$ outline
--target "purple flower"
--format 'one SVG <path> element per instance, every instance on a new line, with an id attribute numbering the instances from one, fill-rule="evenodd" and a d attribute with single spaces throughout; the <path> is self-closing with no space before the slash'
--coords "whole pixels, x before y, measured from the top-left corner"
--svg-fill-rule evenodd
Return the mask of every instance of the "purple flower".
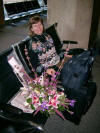
<path id="1" fill-rule="evenodd" d="M 56 75 L 59 75 L 60 73 L 61 72 L 56 72 Z"/>
<path id="2" fill-rule="evenodd" d="M 53 83 L 53 86 L 56 87 L 57 86 L 56 83 Z"/>
<path id="3" fill-rule="evenodd" d="M 75 100 L 71 100 L 70 102 L 70 106 L 74 107 L 74 105 L 76 101 Z"/>
<path id="4" fill-rule="evenodd" d="M 43 102 L 41 106 L 42 110 L 41 108 L 42 111 L 48 110 L 47 102 Z"/>
<path id="5" fill-rule="evenodd" d="M 49 83 L 52 87 L 53 83 L 52 82 Z"/>

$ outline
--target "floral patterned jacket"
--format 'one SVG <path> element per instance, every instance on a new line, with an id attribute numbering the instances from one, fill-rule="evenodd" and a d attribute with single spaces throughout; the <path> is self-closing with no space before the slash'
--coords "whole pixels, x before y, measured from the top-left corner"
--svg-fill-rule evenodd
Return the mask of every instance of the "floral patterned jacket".
<path id="1" fill-rule="evenodd" d="M 55 48 L 53 40 L 50 35 L 46 34 L 48 33 L 44 33 L 41 35 L 36 35 L 33 37 L 31 39 L 29 43 L 29 52 L 30 60 L 32 65 L 35 69 L 37 73 L 41 74 L 44 70 L 45 69 L 49 68 L 47 67 L 52 67 L 58 64 L 63 57 L 64 55 L 64 53 L 62 52 L 58 55 Z"/>

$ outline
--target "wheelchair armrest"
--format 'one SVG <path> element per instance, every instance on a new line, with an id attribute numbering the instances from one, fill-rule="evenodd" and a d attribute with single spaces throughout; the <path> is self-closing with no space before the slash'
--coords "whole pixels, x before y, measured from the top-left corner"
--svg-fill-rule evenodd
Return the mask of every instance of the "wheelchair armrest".
<path id="1" fill-rule="evenodd" d="M 69 49 L 68 54 L 69 55 L 76 55 L 80 54 L 86 50 L 87 49 L 79 48 L 75 48 L 73 49 Z"/>
<path id="2" fill-rule="evenodd" d="M 0 108 L 3 112 L 7 112 L 19 115 L 23 113 L 24 112 L 20 109 L 9 104 L 2 104 L 1 106 L 0 104 Z"/>
<path id="3" fill-rule="evenodd" d="M 76 41 L 67 40 L 63 40 L 63 44 L 68 44 L 66 45 L 71 44 L 78 44 L 78 42 Z"/>

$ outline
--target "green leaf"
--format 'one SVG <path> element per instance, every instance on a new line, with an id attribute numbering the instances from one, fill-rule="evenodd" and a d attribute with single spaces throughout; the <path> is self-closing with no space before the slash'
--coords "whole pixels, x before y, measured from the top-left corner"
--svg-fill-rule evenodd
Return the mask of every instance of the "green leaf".
<path id="1" fill-rule="evenodd" d="M 51 114 L 55 112 L 53 109 L 51 110 L 50 111 Z"/>
<path id="2" fill-rule="evenodd" d="M 28 102 L 26 103 L 32 103 L 32 99 L 30 98 L 29 97 L 26 101 Z"/>
<path id="3" fill-rule="evenodd" d="M 64 111 L 65 109 L 65 107 L 64 106 L 60 106 L 59 104 L 58 110 L 60 111 Z"/>
<path id="4" fill-rule="evenodd" d="M 40 112 L 48 117 L 50 117 L 50 115 L 48 111 L 46 110 L 44 111 L 40 110 Z"/>
<path id="5" fill-rule="evenodd" d="M 39 98 L 40 103 L 42 103 L 42 97 Z"/>
<path id="6" fill-rule="evenodd" d="M 35 106 L 34 108 L 33 104 L 31 104 L 31 108 L 34 110 L 35 110 Z"/>

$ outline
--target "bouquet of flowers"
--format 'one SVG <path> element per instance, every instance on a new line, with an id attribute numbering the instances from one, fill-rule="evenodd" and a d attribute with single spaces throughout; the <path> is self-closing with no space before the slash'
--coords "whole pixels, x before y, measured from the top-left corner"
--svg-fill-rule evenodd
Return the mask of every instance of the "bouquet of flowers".
<path id="1" fill-rule="evenodd" d="M 65 110 L 72 114 L 74 113 L 71 110 L 70 112 L 69 106 L 74 106 L 75 100 L 69 100 L 66 95 L 63 91 L 58 91 L 57 88 L 58 78 L 57 78 L 59 75 L 60 74 L 59 71 L 57 72 L 50 78 L 48 76 L 45 71 L 40 77 L 38 77 L 36 72 L 35 71 L 32 67 L 28 53 L 27 49 L 24 50 L 26 50 L 25 54 L 28 61 L 29 65 L 34 73 L 35 77 L 35 79 L 30 78 L 28 74 L 26 72 L 22 64 L 18 59 L 18 58 L 16 59 L 14 54 L 13 52 L 13 56 L 9 57 L 8 61 L 11 66 L 12 67 L 14 72 L 22 84 L 24 86 L 19 90 L 22 90 L 22 95 L 20 95 L 20 93 L 12 100 L 12 104 L 17 107 L 21 108 L 24 112 L 34 112 L 34 115 L 36 115 L 39 111 L 48 115 L 56 113 L 61 117 L 64 119 L 65 119 L 61 112 Z M 62 68 L 64 59 L 61 63 L 60 67 L 59 65 L 59 70 Z"/>
<path id="2" fill-rule="evenodd" d="M 25 52 L 26 58 L 28 62 L 31 69 L 35 76 L 35 79 L 31 79 L 25 72 L 23 76 L 25 81 L 28 84 L 22 88 L 23 92 L 23 93 L 26 100 L 25 100 L 24 104 L 25 108 L 32 109 L 34 113 L 35 116 L 39 111 L 48 115 L 56 113 L 61 117 L 64 119 L 65 119 L 61 112 L 65 110 L 72 114 L 74 113 L 71 110 L 70 112 L 69 106 L 74 106 L 75 100 L 69 100 L 66 95 L 63 91 L 58 91 L 57 89 L 58 77 L 60 73 L 58 72 L 60 71 L 56 72 L 50 79 L 45 72 L 39 77 L 38 78 L 37 74 L 33 68 L 30 61 L 30 56 L 29 58 L 28 52 L 26 46 L 25 47 Z M 60 66 L 59 65 L 59 70 L 62 68 L 64 62 L 64 58 L 63 60 Z M 20 71 L 20 73 L 22 72 L 24 71 Z"/>
<path id="3" fill-rule="evenodd" d="M 69 100 L 63 91 L 58 91 L 57 88 L 57 84 L 58 80 L 57 79 L 57 75 L 60 73 L 56 72 L 55 75 L 52 75 L 51 79 L 46 76 L 45 75 L 47 74 L 42 74 L 42 76 L 34 78 L 36 79 L 34 80 L 29 80 L 28 78 L 28 85 L 25 90 L 25 86 L 23 90 L 28 92 L 23 94 L 25 95 L 24 96 L 26 100 L 24 104 L 26 108 L 31 108 L 33 111 L 35 116 L 39 111 L 46 114 L 47 115 L 53 114 L 56 113 L 61 117 L 64 119 L 65 119 L 61 112 L 62 111 L 66 110 L 67 111 L 72 114 L 73 114 L 73 112 L 69 110 L 69 106 L 74 106 L 75 100 Z"/>

